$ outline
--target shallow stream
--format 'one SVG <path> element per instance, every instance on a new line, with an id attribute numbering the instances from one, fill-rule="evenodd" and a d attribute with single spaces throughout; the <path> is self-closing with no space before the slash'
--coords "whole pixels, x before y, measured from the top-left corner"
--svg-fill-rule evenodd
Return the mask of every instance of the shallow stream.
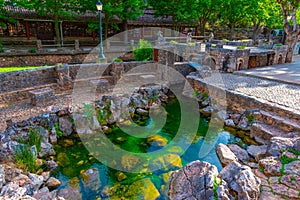
<path id="1" fill-rule="evenodd" d="M 181 155 L 181 151 L 180 147 L 173 147 L 168 158 L 177 158 L 175 163 L 165 158 L 161 163 L 162 168 L 153 172 L 136 173 L 122 172 L 108 167 L 100 162 L 87 150 L 78 136 L 74 136 L 71 138 L 61 138 L 55 147 L 56 153 L 56 160 L 59 166 L 53 173 L 55 177 L 59 178 L 63 183 L 58 189 L 64 189 L 70 193 L 77 191 L 81 191 L 73 194 L 75 199 L 154 199 L 166 199 L 167 183 L 171 172 L 180 168 L 192 161 L 197 160 L 206 161 L 217 166 L 218 170 L 223 169 L 213 147 L 220 143 L 227 144 L 232 142 L 244 147 L 247 145 L 239 138 L 221 128 L 216 127 L 214 133 L 210 133 L 208 145 L 205 139 L 209 125 L 209 120 L 202 118 L 195 122 L 192 117 L 190 123 L 199 123 L 197 134 L 189 148 Z M 162 148 L 172 140 L 176 134 L 179 126 L 181 115 L 178 102 L 174 99 L 164 106 L 167 114 L 166 122 L 163 128 L 154 135 L 151 140 L 144 138 L 139 138 L 128 135 L 116 126 L 112 126 L 112 132 L 106 136 L 115 144 L 125 150 L 138 153 L 152 152 Z M 149 116 L 142 115 L 134 117 L 134 122 L 141 126 L 145 126 L 152 122 Z M 204 141 L 206 145 L 212 147 L 210 151 L 203 158 L 199 153 Z M 189 126 L 187 123 L 185 131 L 189 131 Z M 193 113 L 199 111 L 189 111 Z"/>

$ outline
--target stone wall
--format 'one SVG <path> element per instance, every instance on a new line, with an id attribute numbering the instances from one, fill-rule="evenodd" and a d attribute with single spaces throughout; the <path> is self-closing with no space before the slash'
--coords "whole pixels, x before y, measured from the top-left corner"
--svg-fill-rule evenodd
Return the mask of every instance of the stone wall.
<path id="1" fill-rule="evenodd" d="M 299 123 L 300 115 L 300 113 L 296 113 L 292 110 L 288 110 L 288 108 L 282 106 L 282 107 L 278 105 L 273 105 L 270 103 L 266 103 L 242 94 L 231 91 L 226 91 L 226 97 L 227 101 L 221 101 L 224 95 L 224 90 L 211 85 L 208 86 L 200 80 L 192 77 L 188 77 L 188 80 L 195 90 L 199 91 L 200 92 L 204 92 L 210 95 L 209 92 L 212 91 L 214 92 L 214 96 L 218 97 L 218 94 L 220 94 L 220 99 L 219 97 L 218 103 L 222 103 L 223 102 L 225 103 L 224 107 L 229 111 L 231 111 L 235 113 L 243 113 L 248 110 L 263 110 L 267 112 L 274 113 L 279 116 L 285 118 L 286 118 L 296 123 Z"/>
<path id="2" fill-rule="evenodd" d="M 3 62 L 0 62 L 0 67 L 19 66 L 48 66 L 55 65 L 58 63 L 66 63 L 70 64 L 87 63 L 95 63 L 99 53 L 90 51 L 78 50 L 79 51 L 61 50 L 54 49 L 53 48 L 54 52 L 49 52 L 37 51 L 37 53 L 30 53 L 26 52 L 20 53 L 12 53 L 14 52 L 6 53 L 0 53 L 0 60 Z M 113 60 L 113 59 L 122 55 L 126 52 L 119 50 L 117 51 L 105 51 L 104 53 L 106 57 L 109 62 Z"/>

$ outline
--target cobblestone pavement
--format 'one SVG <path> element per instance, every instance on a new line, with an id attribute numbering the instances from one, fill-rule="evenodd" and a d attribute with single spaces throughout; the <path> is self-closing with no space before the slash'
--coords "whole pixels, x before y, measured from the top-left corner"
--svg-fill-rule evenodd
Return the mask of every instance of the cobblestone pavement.
<path id="1" fill-rule="evenodd" d="M 275 80 L 300 85 L 300 56 L 298 55 L 299 56 L 294 56 L 293 61 L 292 63 L 276 65 L 261 67 L 250 69 L 238 71 L 235 72 L 236 74 L 243 75 L 258 77 L 259 77 L 271 80 Z"/>
<path id="2" fill-rule="evenodd" d="M 287 107 L 300 111 L 300 86 L 291 84 L 285 83 L 269 80 L 258 78 L 246 76 L 242 76 L 234 74 L 221 74 L 221 76 L 212 74 L 212 76 L 205 78 L 203 82 L 220 87 L 221 88 L 240 93 L 257 98 L 258 99 L 264 100 Z"/>

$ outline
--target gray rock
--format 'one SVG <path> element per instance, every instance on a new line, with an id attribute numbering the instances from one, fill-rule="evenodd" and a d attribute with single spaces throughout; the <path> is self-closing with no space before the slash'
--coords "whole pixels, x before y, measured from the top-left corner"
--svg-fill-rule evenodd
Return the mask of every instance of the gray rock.
<path id="1" fill-rule="evenodd" d="M 254 145 L 250 145 L 252 146 L 248 146 L 247 151 L 249 154 L 250 155 L 256 159 L 256 161 L 259 161 L 260 158 L 266 154 L 267 148 L 269 146 L 265 145 L 258 146 Z"/>
<path id="2" fill-rule="evenodd" d="M 30 148 L 31 155 L 32 154 L 36 159 L 38 154 L 36 145 L 32 146 Z"/>
<path id="3" fill-rule="evenodd" d="M 46 183 L 46 186 L 50 189 L 55 189 L 59 187 L 62 183 L 61 181 L 53 177 L 50 177 Z"/>
<path id="4" fill-rule="evenodd" d="M 54 126 L 51 131 L 51 134 L 49 135 L 50 143 L 53 143 L 51 144 L 56 143 L 57 143 L 57 134 Z"/>
<path id="5" fill-rule="evenodd" d="M 143 115 L 147 115 L 148 113 L 148 111 L 141 108 L 137 108 L 139 109 L 136 109 L 137 114 Z"/>
<path id="6" fill-rule="evenodd" d="M 52 200 L 52 198 L 50 194 L 49 189 L 46 187 L 44 187 L 40 189 L 37 193 L 33 195 L 34 198 L 40 200 Z"/>
<path id="7" fill-rule="evenodd" d="M 276 157 L 270 156 L 272 157 L 268 157 L 259 161 L 259 166 L 263 167 L 264 171 L 264 174 L 270 176 L 280 176 L 281 174 L 280 169 L 281 171 L 282 165 L 282 164 L 277 157 Z"/>
<path id="8" fill-rule="evenodd" d="M 65 116 L 64 117 L 60 117 L 59 120 L 59 128 L 62 132 L 64 137 L 65 136 L 68 136 L 72 134 L 73 130 L 73 125 L 69 117 Z"/>
<path id="9" fill-rule="evenodd" d="M 61 197 L 65 199 L 66 200 L 82 200 L 82 194 L 80 192 L 80 188 L 78 188 L 69 186 L 65 188 L 58 191 L 58 197 Z"/>
<path id="10" fill-rule="evenodd" d="M 300 176 L 300 162 L 299 160 L 295 160 L 297 161 L 294 161 L 285 165 L 284 168 L 284 173 L 287 174 L 295 174 Z"/>
<path id="11" fill-rule="evenodd" d="M 226 118 L 225 123 L 226 126 L 235 127 L 235 124 L 233 120 L 231 119 L 227 119 Z"/>
<path id="12" fill-rule="evenodd" d="M 299 138 L 295 140 L 294 143 L 293 149 L 299 152 L 300 152 L 300 138 Z"/>
<path id="13" fill-rule="evenodd" d="M 37 129 L 39 134 L 40 133 L 42 137 L 42 142 L 49 142 L 49 131 L 43 127 L 42 126 L 38 126 Z"/>
<path id="14" fill-rule="evenodd" d="M 294 146 L 293 142 L 291 138 L 276 137 L 272 137 L 268 146 L 267 150 L 267 154 L 273 156 L 279 157 L 281 154 L 283 149 L 287 149 Z"/>
<path id="15" fill-rule="evenodd" d="M 203 101 L 201 102 L 201 106 L 204 107 L 209 105 L 211 101 L 211 98 L 209 97 L 207 98 Z"/>
<path id="16" fill-rule="evenodd" d="M 43 143 L 42 141 L 41 146 L 41 151 L 39 153 L 39 157 L 41 157 L 41 158 L 53 155 L 55 155 L 55 152 L 53 148 L 52 149 L 52 144 L 48 143 Z"/>
<path id="17" fill-rule="evenodd" d="M 0 192 L 2 188 L 5 184 L 6 183 L 5 178 L 4 168 L 1 164 L 0 167 Z"/>
<path id="18" fill-rule="evenodd" d="M 223 144 L 219 144 L 216 148 L 216 152 L 220 160 L 220 161 L 223 165 L 224 166 L 228 165 L 229 163 L 234 161 L 238 161 L 238 160 L 236 156 L 227 146 Z"/>
<path id="19" fill-rule="evenodd" d="M 89 169 L 84 172 L 81 173 L 81 177 L 82 176 L 84 181 L 83 182 L 84 189 L 86 192 L 93 191 L 99 191 L 100 186 L 101 188 L 101 183 L 98 169 L 96 168 L 91 168 L 93 169 Z"/>
<path id="20" fill-rule="evenodd" d="M 242 116 L 240 120 L 239 119 L 238 128 L 239 128 L 246 131 L 250 130 L 250 125 L 247 117 L 246 116 Z"/>
<path id="21" fill-rule="evenodd" d="M 29 173 L 28 176 L 31 181 L 31 183 L 35 188 L 36 190 L 40 190 L 39 189 L 43 183 L 43 176 L 40 176 L 35 174 Z"/>
<path id="22" fill-rule="evenodd" d="M 250 157 L 248 154 L 248 152 L 246 150 L 235 144 L 229 144 L 228 146 L 229 148 L 235 155 L 238 159 L 239 160 L 243 162 L 245 164 L 249 161 Z"/>
<path id="23" fill-rule="evenodd" d="M 55 161 L 51 160 L 50 160 L 46 162 L 47 168 L 50 170 L 52 170 L 58 167 L 58 165 Z"/>
<path id="24" fill-rule="evenodd" d="M 238 199 L 249 200 L 256 200 L 259 198 L 260 192 L 260 188 L 261 182 L 259 178 L 255 176 L 250 167 L 241 164 L 237 162 L 232 162 L 224 168 L 223 169 L 220 173 L 219 176 L 227 182 L 230 189 L 234 190 L 238 195 Z"/>
<path id="25" fill-rule="evenodd" d="M 218 175 L 218 171 L 216 167 L 206 162 L 194 161 L 185 166 L 184 168 L 179 170 L 172 173 L 169 182 L 169 187 L 168 196 L 170 200 L 194 199 L 199 199 L 214 200 L 214 195 L 213 190 L 215 177 Z"/>
<path id="26" fill-rule="evenodd" d="M 0 196 L 4 199 L 19 199 L 24 196 L 26 195 L 26 188 L 19 187 L 19 185 L 15 183 L 11 182 L 3 186 L 3 187 L 1 191 Z"/>
<path id="27" fill-rule="evenodd" d="M 200 109 L 200 113 L 205 117 L 210 117 L 212 113 L 214 110 L 215 109 L 211 106 L 208 106 L 202 109 Z"/>

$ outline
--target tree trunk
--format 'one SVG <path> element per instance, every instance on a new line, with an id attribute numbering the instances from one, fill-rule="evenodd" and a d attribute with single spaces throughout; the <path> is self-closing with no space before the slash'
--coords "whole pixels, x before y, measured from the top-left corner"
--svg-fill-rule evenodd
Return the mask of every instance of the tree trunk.
<path id="1" fill-rule="evenodd" d="M 293 55 L 294 49 L 298 40 L 299 40 L 300 34 L 300 26 L 298 25 L 297 25 L 294 27 L 292 27 L 289 23 L 285 23 L 284 28 L 284 30 L 286 34 L 286 39 L 285 43 L 288 47 L 288 51 L 287 53 L 285 62 L 290 63 L 292 62 Z"/>
<path id="2" fill-rule="evenodd" d="M 292 34 L 287 34 L 286 39 L 286 43 L 285 43 L 288 47 L 288 49 L 285 62 L 287 63 L 291 63 L 292 61 L 294 49 L 298 40 L 298 37 L 296 37 Z"/>
<path id="3" fill-rule="evenodd" d="M 260 27 L 260 22 L 256 23 L 255 19 L 253 22 L 254 22 L 254 28 L 252 37 L 254 44 L 255 44 L 258 38 L 260 31 L 261 25 Z"/>
<path id="4" fill-rule="evenodd" d="M 122 20 L 123 27 L 124 31 L 124 44 L 128 44 L 128 21 L 126 20 Z"/>
<path id="5" fill-rule="evenodd" d="M 60 46 L 61 44 L 61 40 L 59 26 L 58 16 L 56 14 L 54 17 L 54 26 L 56 39 L 56 43 Z"/>

